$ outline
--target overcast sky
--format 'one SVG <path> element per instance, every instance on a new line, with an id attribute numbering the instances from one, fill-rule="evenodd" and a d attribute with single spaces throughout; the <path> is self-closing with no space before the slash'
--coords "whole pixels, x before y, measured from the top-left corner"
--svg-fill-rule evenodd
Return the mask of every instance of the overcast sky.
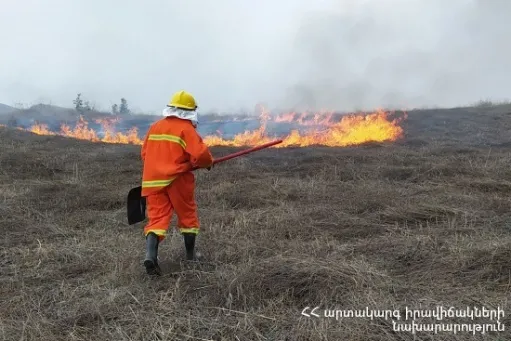
<path id="1" fill-rule="evenodd" d="M 261 0 L 253 1 L 229 0 L 0 0 L 0 102 L 11 105 L 17 102 L 28 104 L 43 102 L 69 107 L 78 92 L 101 108 L 108 108 L 125 96 L 133 108 L 146 111 L 160 111 L 173 93 L 183 88 L 195 95 L 201 110 L 233 111 L 240 108 L 253 109 L 258 102 L 273 107 L 289 108 L 299 106 L 340 110 L 352 110 L 388 106 L 403 108 L 427 106 L 450 106 L 469 103 L 488 98 L 499 99 L 511 98 L 511 33 L 511 0 Z"/>

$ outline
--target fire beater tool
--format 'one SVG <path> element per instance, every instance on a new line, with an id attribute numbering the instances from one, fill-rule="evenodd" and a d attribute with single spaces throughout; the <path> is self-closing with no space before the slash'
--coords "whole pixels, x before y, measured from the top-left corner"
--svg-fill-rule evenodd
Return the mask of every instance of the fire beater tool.
<path id="1" fill-rule="evenodd" d="M 141 196 L 142 189 L 141 185 L 130 190 L 127 197 L 127 212 L 128 224 L 132 225 L 136 223 L 141 222 L 146 218 L 145 212 L 146 212 L 146 198 Z M 251 148 L 227 155 L 213 160 L 213 165 L 238 157 L 244 155 L 284 142 L 280 139 L 270 142 Z M 193 171 L 199 169 L 195 167 L 191 169 Z"/>

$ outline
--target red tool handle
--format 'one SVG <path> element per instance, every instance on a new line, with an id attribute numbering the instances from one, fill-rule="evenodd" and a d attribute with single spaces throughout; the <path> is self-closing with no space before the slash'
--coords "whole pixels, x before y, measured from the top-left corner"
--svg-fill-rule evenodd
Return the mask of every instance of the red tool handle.
<path id="1" fill-rule="evenodd" d="M 261 145 L 248 149 L 237 152 L 214 160 L 213 163 L 214 164 L 226 161 L 233 158 L 243 155 L 269 147 L 283 142 L 282 138 L 281 140 L 278 140 L 274 141 Z"/>
<path id="2" fill-rule="evenodd" d="M 282 141 L 284 140 L 281 139 L 270 142 L 251 148 L 244 150 L 215 159 L 214 158 L 213 164 L 221 163 L 222 162 L 253 152 L 278 144 L 284 142 Z M 193 168 L 193 170 L 199 169 L 198 168 L 198 167 Z"/>

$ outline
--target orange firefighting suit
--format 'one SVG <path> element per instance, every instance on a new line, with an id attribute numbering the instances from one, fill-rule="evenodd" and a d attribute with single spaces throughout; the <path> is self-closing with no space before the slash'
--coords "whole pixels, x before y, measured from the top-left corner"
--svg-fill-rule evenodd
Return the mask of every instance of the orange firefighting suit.
<path id="1" fill-rule="evenodd" d="M 144 236 L 151 232 L 155 233 L 161 241 L 166 237 L 174 210 L 178 219 L 177 225 L 181 233 L 193 233 L 198 234 L 200 227 L 195 199 L 195 176 L 191 171 L 192 167 L 207 168 L 213 164 L 212 155 L 193 125 L 191 121 L 175 117 L 165 117 L 151 126 L 144 140 L 141 152 L 141 156 L 144 163 L 142 179 L 142 196 L 146 197 L 148 222 L 144 229 Z"/>

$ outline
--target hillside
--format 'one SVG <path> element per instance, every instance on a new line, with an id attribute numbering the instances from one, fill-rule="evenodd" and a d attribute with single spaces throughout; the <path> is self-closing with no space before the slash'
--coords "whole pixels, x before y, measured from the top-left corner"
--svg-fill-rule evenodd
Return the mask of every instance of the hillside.
<path id="1" fill-rule="evenodd" d="M 507 314 L 498 322 L 505 325 L 505 332 L 438 332 L 397 332 L 395 324 L 412 322 L 388 318 L 345 317 L 341 319 L 301 315 L 304 307 L 347 310 L 379 309 L 404 314 L 407 309 L 421 309 L 483 307 L 510 312 L 511 270 L 510 151 L 511 111 L 468 108 L 411 112 L 404 123 L 405 139 L 397 142 L 346 148 L 290 148 L 266 150 L 221 164 L 210 171 L 196 170 L 198 202 L 203 229 L 197 245 L 207 259 L 200 265 L 182 263 L 184 246 L 180 235 L 171 235 L 159 248 L 164 277 L 149 280 L 142 265 L 144 254 L 143 225 L 127 226 L 125 194 L 140 182 L 139 146 L 94 143 L 55 136 L 41 136 L 0 127 L 0 162 L 2 257 L 0 264 L 1 293 L 0 329 L 4 340 L 348 340 L 352 341 L 473 340 L 508 340 L 511 319 Z M 494 318 L 457 318 L 440 320 L 425 318 L 422 323 L 498 324 Z M 219 147 L 211 149 L 216 158 L 236 149 Z"/>
<path id="2" fill-rule="evenodd" d="M 0 116 L 3 115 L 5 115 L 13 112 L 17 110 L 13 107 L 0 103 Z"/>

